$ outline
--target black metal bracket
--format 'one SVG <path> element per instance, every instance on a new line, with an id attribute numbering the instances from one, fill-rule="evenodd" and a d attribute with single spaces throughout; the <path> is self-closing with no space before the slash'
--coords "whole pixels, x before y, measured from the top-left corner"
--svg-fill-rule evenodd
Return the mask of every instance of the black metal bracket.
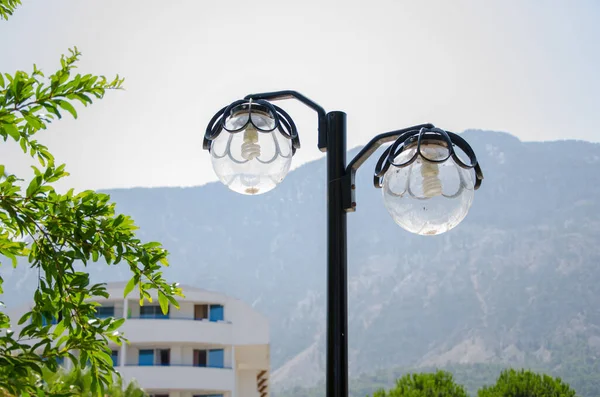
<path id="1" fill-rule="evenodd" d="M 326 111 L 320 105 L 303 95 L 293 90 L 285 90 L 281 91 L 278 91 L 254 94 L 247 95 L 244 99 L 260 99 L 269 101 L 273 101 L 291 99 L 295 99 L 317 112 L 318 116 L 318 147 L 323 152 L 327 152 L 327 130 Z"/>
<path id="2" fill-rule="evenodd" d="M 403 134 L 410 131 L 419 130 L 422 128 L 434 128 L 434 124 L 422 124 L 402 129 L 380 134 L 371 139 L 351 161 L 347 164 L 345 175 L 343 182 L 343 204 L 345 212 L 354 212 L 356 208 L 355 181 L 356 172 L 370 156 L 374 154 L 381 145 L 394 141 Z"/>

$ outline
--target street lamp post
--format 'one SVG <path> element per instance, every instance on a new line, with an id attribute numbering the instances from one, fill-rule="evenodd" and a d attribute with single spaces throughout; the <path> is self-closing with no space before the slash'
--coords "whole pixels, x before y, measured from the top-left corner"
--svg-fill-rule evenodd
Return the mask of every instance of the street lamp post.
<path id="1" fill-rule="evenodd" d="M 455 227 L 466 215 L 473 199 L 473 192 L 480 187 L 483 175 L 474 152 L 465 140 L 453 133 L 425 124 L 377 135 L 347 164 L 346 159 L 346 114 L 339 111 L 326 112 L 321 106 L 296 91 L 279 91 L 249 95 L 221 109 L 208 124 L 203 145 L 210 153 L 214 170 L 221 181 L 232 190 L 242 194 L 253 195 L 265 193 L 282 181 L 289 170 L 293 155 L 300 146 L 299 136 L 294 122 L 286 112 L 271 102 L 286 99 L 296 99 L 316 111 L 318 118 L 318 148 L 327 153 L 327 237 L 328 241 L 327 298 L 327 338 L 326 397 L 348 397 L 347 301 L 347 232 L 346 213 L 355 211 L 355 172 L 384 143 L 395 142 L 382 153 L 374 172 L 374 185 L 383 190 L 384 203 L 396 223 L 408 231 L 423 235 L 440 234 Z"/>

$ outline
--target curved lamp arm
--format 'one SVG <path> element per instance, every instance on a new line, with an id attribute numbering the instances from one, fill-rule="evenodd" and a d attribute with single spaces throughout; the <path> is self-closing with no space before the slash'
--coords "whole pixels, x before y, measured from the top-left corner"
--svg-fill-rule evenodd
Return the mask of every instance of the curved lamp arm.
<path id="1" fill-rule="evenodd" d="M 254 94 L 247 95 L 244 99 L 260 99 L 272 101 L 291 99 L 295 99 L 317 112 L 318 116 L 318 147 L 323 152 L 327 152 L 326 131 L 327 126 L 326 119 L 326 112 L 322 106 L 296 91 L 290 90 L 284 90 L 282 91 L 278 91 Z"/>
<path id="2" fill-rule="evenodd" d="M 344 208 L 347 212 L 354 212 L 356 207 L 355 186 L 355 176 L 356 172 L 364 162 L 382 145 L 394 141 L 403 134 L 410 131 L 419 130 L 422 128 L 434 128 L 434 124 L 423 124 L 380 134 L 371 139 L 351 161 L 347 164 L 344 183 L 344 196 L 343 200 Z"/>

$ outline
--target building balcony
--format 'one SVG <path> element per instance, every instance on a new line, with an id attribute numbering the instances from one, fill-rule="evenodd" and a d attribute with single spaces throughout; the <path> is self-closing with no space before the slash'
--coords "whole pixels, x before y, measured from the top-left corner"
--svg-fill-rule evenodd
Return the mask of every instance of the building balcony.
<path id="1" fill-rule="evenodd" d="M 178 314 L 167 314 L 167 315 L 160 313 L 152 313 L 150 314 L 142 314 L 135 316 L 131 315 L 126 318 L 127 320 L 131 319 L 146 320 L 150 319 L 163 320 L 177 320 L 200 321 L 204 322 L 225 323 L 231 323 L 230 321 L 219 319 L 221 320 L 217 320 L 205 318 L 198 318 L 188 317 L 182 316 Z M 103 317 L 99 316 L 99 318 L 106 318 L 108 317 Z M 120 318 L 119 316 L 114 318 Z"/>
<path id="2" fill-rule="evenodd" d="M 201 367 L 186 365 L 155 365 L 149 366 L 127 365 L 125 366 L 116 368 L 125 380 L 128 381 L 135 379 L 148 390 L 165 390 L 169 389 L 188 390 L 202 390 L 229 391 L 234 389 L 235 381 L 235 375 L 233 369 L 229 368 L 221 368 Z"/>
<path id="3" fill-rule="evenodd" d="M 180 344 L 193 343 L 201 343 L 219 345 L 229 345 L 234 344 L 232 323 L 221 321 L 216 322 L 207 320 L 200 320 L 177 318 L 149 318 L 128 318 L 119 330 L 124 333 L 125 337 L 133 344 L 154 343 L 175 343 Z"/>

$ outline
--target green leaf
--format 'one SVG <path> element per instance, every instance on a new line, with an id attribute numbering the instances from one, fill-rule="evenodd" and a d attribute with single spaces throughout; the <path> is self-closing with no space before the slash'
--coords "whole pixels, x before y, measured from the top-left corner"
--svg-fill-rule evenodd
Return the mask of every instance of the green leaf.
<path id="1" fill-rule="evenodd" d="M 54 338 L 58 338 L 65 330 L 66 327 L 65 326 L 64 320 L 62 321 L 60 321 L 56 326 L 53 332 Z"/>
<path id="2" fill-rule="evenodd" d="M 76 99 L 77 99 L 85 106 L 87 106 L 88 102 L 90 105 L 92 102 L 91 98 L 90 98 L 86 95 L 81 93 L 77 93 L 75 94 L 74 94 Z"/>
<path id="3" fill-rule="evenodd" d="M 136 282 L 136 278 L 134 277 L 132 277 L 127 284 L 124 290 L 124 297 L 127 297 L 130 292 L 134 289 Z"/>
<path id="4" fill-rule="evenodd" d="M 5 131 L 16 141 L 20 139 L 20 134 L 18 129 L 16 125 L 12 124 L 4 124 L 3 127 L 4 131 Z"/>
<path id="5" fill-rule="evenodd" d="M 56 107 L 51 104 L 47 103 L 43 105 L 44 106 L 46 110 L 55 115 L 60 119 L 62 118 L 61 114 L 60 113 Z"/>
<path id="6" fill-rule="evenodd" d="M 19 318 L 18 325 L 20 325 L 26 322 L 31 316 L 31 312 L 27 312 L 29 313 L 25 313 L 20 319 Z"/>
<path id="7" fill-rule="evenodd" d="M 36 167 L 32 165 L 30 167 L 33 169 L 34 173 L 36 176 L 40 176 L 41 175 L 41 171 Z M 51 168 L 48 169 L 51 170 Z"/>
<path id="8" fill-rule="evenodd" d="M 169 302 L 167 298 L 162 291 L 159 290 L 158 293 L 158 299 L 160 307 L 161 307 L 162 313 L 166 315 L 168 313 L 169 307 Z"/>
<path id="9" fill-rule="evenodd" d="M 96 358 L 101 360 L 106 364 L 111 366 L 113 365 L 111 356 L 104 352 L 98 352 L 95 356 Z"/>
<path id="10" fill-rule="evenodd" d="M 0 165 L 0 177 L 4 176 L 5 167 L 4 165 Z"/>
<path id="11" fill-rule="evenodd" d="M 119 319 L 115 319 L 115 320 L 111 322 L 106 331 L 108 332 L 112 332 L 119 328 L 124 322 L 125 320 L 125 318 L 121 318 Z"/>
<path id="12" fill-rule="evenodd" d="M 6 251 L 2 251 L 2 255 L 3 255 L 10 259 L 12 263 L 13 268 L 16 268 L 17 266 L 17 260 L 15 256 L 10 252 Z"/>
<path id="13" fill-rule="evenodd" d="M 33 178 L 27 188 L 26 193 L 27 197 L 31 197 L 32 196 L 34 192 L 36 192 L 40 185 L 42 180 L 42 176 L 41 175 L 34 178 Z"/>
<path id="14" fill-rule="evenodd" d="M 179 304 L 176 299 L 172 296 L 167 296 L 167 297 L 170 303 L 177 309 L 181 308 L 180 307 Z"/>
<path id="15" fill-rule="evenodd" d="M 62 100 L 59 102 L 59 106 L 63 109 L 66 110 L 75 118 L 77 118 L 77 113 L 74 107 L 67 101 Z"/>
<path id="16" fill-rule="evenodd" d="M 28 124 L 32 126 L 33 128 L 37 130 L 41 128 L 42 128 L 42 124 L 38 119 L 37 117 L 33 117 L 28 115 L 24 115 L 24 117 Z"/>
<path id="17" fill-rule="evenodd" d="M 2 73 L 0 73 L 0 87 L 4 88 L 5 87 L 5 83 L 4 79 L 2 75 Z"/>

